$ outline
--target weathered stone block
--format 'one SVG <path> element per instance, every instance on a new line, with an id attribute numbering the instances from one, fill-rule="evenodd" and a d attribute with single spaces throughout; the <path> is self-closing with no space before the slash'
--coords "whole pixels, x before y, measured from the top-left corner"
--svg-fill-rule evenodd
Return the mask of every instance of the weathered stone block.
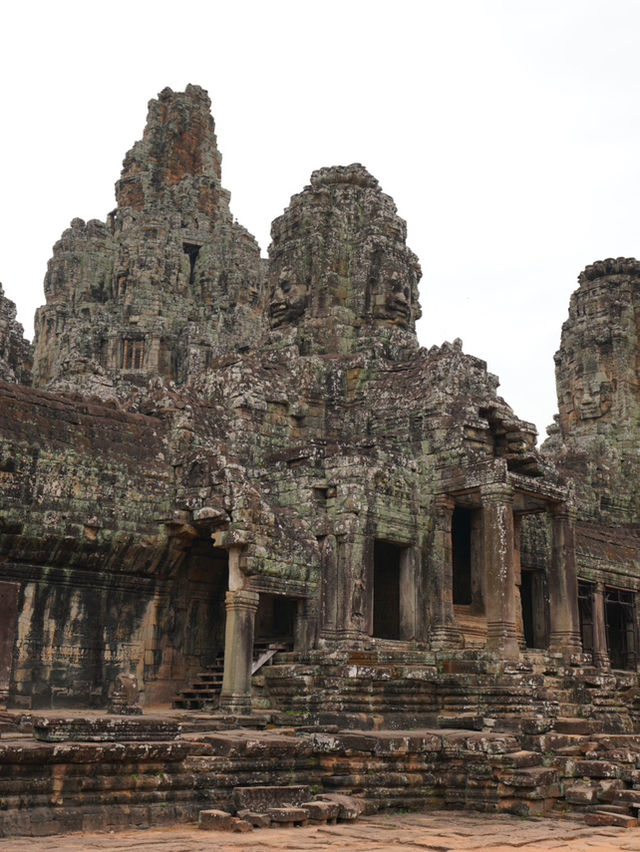
<path id="1" fill-rule="evenodd" d="M 230 813 L 215 809 L 205 810 L 199 812 L 198 823 L 199 828 L 204 830 L 225 831 L 231 831 L 234 818 Z"/>
<path id="2" fill-rule="evenodd" d="M 615 813 L 603 811 L 597 811 L 585 814 L 585 823 L 590 826 L 619 826 L 625 828 L 634 828 L 638 826 L 639 822 L 636 818 Z"/>
<path id="3" fill-rule="evenodd" d="M 338 805 L 339 809 L 338 815 L 338 819 L 342 821 L 355 821 L 364 811 L 364 806 L 363 802 L 356 798 L 342 794 L 334 793 L 323 793 L 316 796 L 316 800 L 328 802 Z"/>
<path id="4" fill-rule="evenodd" d="M 566 788 L 565 793 L 566 801 L 571 804 L 583 805 L 590 804 L 598 800 L 598 788 L 596 785 L 576 784 Z"/>
<path id="5" fill-rule="evenodd" d="M 245 833 L 249 832 L 253 830 L 254 826 L 252 822 L 248 820 L 244 820 L 233 816 L 231 824 L 231 831 L 238 833 Z"/>
<path id="6" fill-rule="evenodd" d="M 577 774 L 595 778 L 614 778 L 619 777 L 620 772 L 620 768 L 611 762 L 599 760 L 585 760 L 576 762 L 576 770 Z"/>
<path id="7" fill-rule="evenodd" d="M 279 825 L 281 826 L 306 825 L 309 817 L 309 813 L 305 808 L 289 806 L 290 807 L 275 807 L 269 808 L 267 812 L 272 822 L 272 826 Z"/>
<path id="8" fill-rule="evenodd" d="M 271 820 L 268 814 L 255 812 L 248 809 L 239 809 L 236 814 L 240 819 L 250 823 L 254 828 L 269 827 L 271 823 Z"/>
<path id="9" fill-rule="evenodd" d="M 34 717 L 33 726 L 34 737 L 44 742 L 62 742 L 69 741 L 92 742 L 126 742 L 167 741 L 180 739 L 181 726 L 176 722 L 166 718 L 142 717 L 101 716 L 92 718 L 48 716 L 46 717 Z"/>
<path id="10" fill-rule="evenodd" d="M 337 803 L 333 802 L 317 800 L 318 801 L 310 801 L 302 803 L 302 807 L 308 811 L 309 815 L 309 821 L 311 824 L 336 823 L 339 814 L 340 807 Z"/>
<path id="11" fill-rule="evenodd" d="M 299 806 L 311 796 L 310 786 L 304 785 L 288 785 L 286 786 L 269 786 L 235 787 L 233 791 L 233 801 L 237 810 L 246 809 L 260 813 L 268 813 L 270 809 L 286 805 Z"/>

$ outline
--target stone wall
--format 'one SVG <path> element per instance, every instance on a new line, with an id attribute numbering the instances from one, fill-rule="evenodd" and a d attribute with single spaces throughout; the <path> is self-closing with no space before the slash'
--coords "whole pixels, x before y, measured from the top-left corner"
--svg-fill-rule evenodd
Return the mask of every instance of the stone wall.
<path id="1" fill-rule="evenodd" d="M 168 537 L 164 524 L 171 517 L 172 474 L 165 462 L 168 426 L 158 418 L 126 413 L 116 407 L 2 383 L 0 401 L 3 414 L 0 441 L 1 498 L 0 543 L 2 586 L 13 602 L 7 612 L 7 634 L 2 650 L 8 681 L 2 684 L 4 696 L 27 706 L 103 706 L 117 674 L 135 670 L 141 684 L 147 683 L 146 702 L 170 698 L 186 675 L 211 659 L 221 649 L 224 614 L 220 609 L 226 586 L 226 553 L 218 551 L 218 569 L 211 541 L 209 559 L 185 559 L 185 550 Z"/>
<path id="2" fill-rule="evenodd" d="M 314 792 L 347 793 L 360 799 L 369 813 L 382 809 L 464 808 L 493 813 L 510 813 L 525 817 L 546 814 L 563 815 L 567 810 L 592 812 L 613 805 L 619 816 L 628 812 L 638 794 L 640 743 L 637 736 L 551 733 L 526 737 L 455 730 L 423 730 L 388 732 L 321 732 L 297 735 L 249 732 L 192 735 L 180 741 L 136 743 L 49 743 L 5 741 L 0 748 L 0 836 L 41 835 L 194 822 L 200 810 L 214 807 L 235 813 L 233 790 L 238 787 L 308 785 Z"/>

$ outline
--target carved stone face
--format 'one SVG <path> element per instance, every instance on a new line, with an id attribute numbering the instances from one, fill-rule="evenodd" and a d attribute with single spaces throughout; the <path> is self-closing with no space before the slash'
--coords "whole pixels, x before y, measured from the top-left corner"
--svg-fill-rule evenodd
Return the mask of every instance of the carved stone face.
<path id="1" fill-rule="evenodd" d="M 598 419 L 611 409 L 612 403 L 612 384 L 604 373 L 598 370 L 598 373 L 587 378 L 576 387 L 573 397 L 573 404 L 577 419 L 581 420 Z"/>
<path id="2" fill-rule="evenodd" d="M 373 314 L 376 318 L 385 320 L 406 329 L 409 325 L 411 314 L 412 281 L 406 270 L 402 268 L 398 262 L 392 261 L 382 265 L 379 278 L 374 296 Z"/>
<path id="3" fill-rule="evenodd" d="M 269 306 L 270 323 L 273 328 L 278 327 L 284 324 L 293 322 L 303 314 L 307 305 L 307 286 L 299 281 L 291 268 L 285 267 L 280 273 L 271 294 Z"/>

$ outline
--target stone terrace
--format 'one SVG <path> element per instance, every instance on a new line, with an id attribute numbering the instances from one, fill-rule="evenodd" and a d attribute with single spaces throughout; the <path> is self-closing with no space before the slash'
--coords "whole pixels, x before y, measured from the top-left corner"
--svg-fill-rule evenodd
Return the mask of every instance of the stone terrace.
<path id="1" fill-rule="evenodd" d="M 0 756 L 0 836 L 41 835 L 148 827 L 195 822 L 200 811 L 213 808 L 233 813 L 235 788 L 305 785 L 315 793 L 345 793 L 360 799 L 367 813 L 449 808 L 529 817 L 574 813 L 593 823 L 635 827 L 640 806 L 640 735 L 624 734 L 547 732 L 538 735 L 456 729 L 419 729 L 408 731 L 347 731 L 337 729 L 222 729 L 222 717 L 194 719 L 181 735 L 169 716 L 125 718 L 95 714 L 55 716 L 4 714 Z"/>

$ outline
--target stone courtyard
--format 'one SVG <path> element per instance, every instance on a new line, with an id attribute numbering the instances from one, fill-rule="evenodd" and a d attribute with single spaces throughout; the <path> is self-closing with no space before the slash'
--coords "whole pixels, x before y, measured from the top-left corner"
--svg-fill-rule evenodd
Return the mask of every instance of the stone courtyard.
<path id="1" fill-rule="evenodd" d="M 11 839 L 11 849 L 15 852 L 83 852 L 90 850 L 182 852 L 256 852 L 262 850 L 305 852 L 336 850 L 343 852 L 393 852 L 398 849 L 421 850 L 425 852 L 445 852 L 534 850 L 539 852 L 635 852 L 640 846 L 640 829 L 628 830 L 617 828 L 589 828 L 570 819 L 555 820 L 542 818 L 522 819 L 443 812 L 424 814 L 389 814 L 367 817 L 352 825 L 283 829 L 263 829 L 242 835 L 204 835 L 196 828 L 186 827 L 123 832 L 116 835 L 107 833 L 47 838 Z"/>

